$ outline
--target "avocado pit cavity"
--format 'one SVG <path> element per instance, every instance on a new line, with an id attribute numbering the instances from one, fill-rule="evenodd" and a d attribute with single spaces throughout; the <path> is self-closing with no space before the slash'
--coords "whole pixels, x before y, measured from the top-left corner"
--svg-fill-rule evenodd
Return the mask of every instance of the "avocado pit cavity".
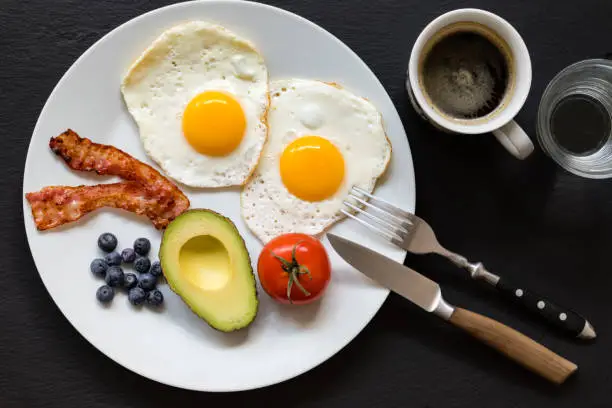
<path id="1" fill-rule="evenodd" d="M 229 254 L 225 246 L 216 238 L 210 235 L 199 235 L 190 239 L 182 246 L 179 256 L 179 261 L 181 273 L 194 285 L 204 290 L 218 290 L 224 287 L 229 281 L 231 274 L 231 266 Z"/>

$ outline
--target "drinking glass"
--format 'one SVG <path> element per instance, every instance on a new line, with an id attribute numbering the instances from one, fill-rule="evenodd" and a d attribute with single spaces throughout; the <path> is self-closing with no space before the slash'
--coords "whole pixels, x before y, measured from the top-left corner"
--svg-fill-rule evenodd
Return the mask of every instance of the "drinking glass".
<path id="1" fill-rule="evenodd" d="M 537 138 L 542 149 L 558 164 L 569 172 L 583 177 L 599 179 L 612 177 L 612 61 L 605 59 L 589 59 L 572 64 L 557 74 L 548 85 L 540 101 L 537 119 Z"/>

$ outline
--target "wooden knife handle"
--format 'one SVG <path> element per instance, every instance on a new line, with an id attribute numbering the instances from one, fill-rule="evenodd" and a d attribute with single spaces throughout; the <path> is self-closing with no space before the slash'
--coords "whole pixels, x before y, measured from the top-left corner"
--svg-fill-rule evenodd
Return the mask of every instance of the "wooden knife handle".
<path id="1" fill-rule="evenodd" d="M 461 308 L 456 308 L 449 320 L 454 325 L 462 329 L 481 341 L 512 359 L 516 362 L 556 384 L 561 384 L 573 373 L 577 370 L 577 365 L 560 356 L 533 340 L 513 329 L 489 318 Z"/>

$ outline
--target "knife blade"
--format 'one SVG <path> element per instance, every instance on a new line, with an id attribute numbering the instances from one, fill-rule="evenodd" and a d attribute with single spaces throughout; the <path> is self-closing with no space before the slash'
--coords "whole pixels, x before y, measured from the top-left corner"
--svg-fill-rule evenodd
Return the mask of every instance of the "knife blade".
<path id="1" fill-rule="evenodd" d="M 366 276 L 414 303 L 423 309 L 449 322 L 528 369 L 554 383 L 561 384 L 578 369 L 576 365 L 519 332 L 494 320 L 462 308 L 452 306 L 443 299 L 440 286 L 435 282 L 412 269 L 366 247 L 329 232 L 327 237 L 334 250 L 349 264 Z"/>
<path id="2" fill-rule="evenodd" d="M 429 312 L 433 312 L 448 320 L 453 309 L 443 301 L 440 286 L 432 280 L 409 268 L 358 244 L 330 233 L 327 236 L 335 251 L 350 264 L 366 276 L 406 298 L 418 306 Z"/>

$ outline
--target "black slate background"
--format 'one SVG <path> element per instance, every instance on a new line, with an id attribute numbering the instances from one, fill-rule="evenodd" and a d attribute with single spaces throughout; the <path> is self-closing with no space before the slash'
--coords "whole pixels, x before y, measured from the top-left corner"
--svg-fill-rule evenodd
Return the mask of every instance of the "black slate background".
<path id="1" fill-rule="evenodd" d="M 0 4 L 0 123 L 2 146 L 0 150 L 0 209 L 4 219 L 0 234 L 4 247 L 0 271 L 0 408 L 27 407 L 126 407 L 209 406 L 231 404 L 261 406 L 324 407 L 608 407 L 612 405 L 612 319 L 608 293 L 612 282 L 609 256 L 612 244 L 612 182 L 584 180 L 562 171 L 539 150 L 523 163 L 512 158 L 491 136 L 455 137 L 438 133 L 420 121 L 410 108 L 404 88 L 404 73 L 412 43 L 425 24 L 443 12 L 462 7 L 482 7 L 508 18 L 523 36 L 531 53 L 534 73 L 532 93 L 517 119 L 532 136 L 538 101 L 547 82 L 563 67 L 580 59 L 601 56 L 610 51 L 612 3 L 608 0 L 477 0 L 473 1 L 415 0 L 348 1 L 327 0 L 278 0 L 269 2 L 302 15 L 332 32 L 360 55 L 379 77 L 399 110 L 413 150 L 417 184 L 417 213 L 430 220 L 444 244 L 487 266 L 584 313 L 594 324 L 600 337 L 588 346 L 563 338 L 523 314 L 511 310 L 488 291 L 473 286 L 461 273 L 438 258 L 409 256 L 406 262 L 442 283 L 447 300 L 506 322 L 580 365 L 579 373 L 560 388 L 553 387 L 392 294 L 376 317 L 357 339 L 326 363 L 291 381 L 261 390 L 231 394 L 212 394 L 189 392 L 158 384 L 133 374 L 99 353 L 72 328 L 51 300 L 35 270 L 23 231 L 21 182 L 28 143 L 38 115 L 56 82 L 82 52 L 114 27 L 146 11 L 171 3 L 167 1 L 107 0 L 90 1 L 2 0 Z M 138 344 L 126 345 L 138 353 Z M 172 345 L 160 344 L 160 353 Z"/>

